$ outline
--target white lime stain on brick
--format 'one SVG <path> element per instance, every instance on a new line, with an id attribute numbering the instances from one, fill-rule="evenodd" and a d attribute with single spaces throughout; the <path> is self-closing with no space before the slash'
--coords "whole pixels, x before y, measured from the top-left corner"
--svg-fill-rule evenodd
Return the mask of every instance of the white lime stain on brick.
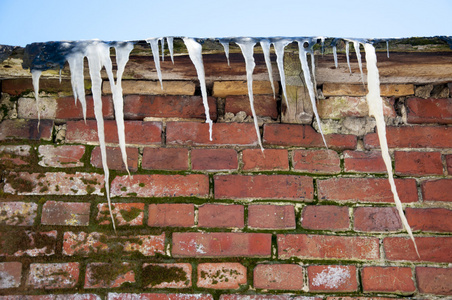
<path id="1" fill-rule="evenodd" d="M 347 280 L 350 279 L 350 270 L 336 266 L 333 267 L 329 266 L 328 269 L 323 270 L 322 272 L 317 274 L 314 278 L 312 284 L 314 286 L 324 286 L 328 288 L 337 288 Z"/>
<path id="2" fill-rule="evenodd" d="M 36 217 L 37 213 L 37 203 L 17 202 L 4 202 L 0 204 L 0 224 L 6 225 L 25 226 L 32 226 Z"/>

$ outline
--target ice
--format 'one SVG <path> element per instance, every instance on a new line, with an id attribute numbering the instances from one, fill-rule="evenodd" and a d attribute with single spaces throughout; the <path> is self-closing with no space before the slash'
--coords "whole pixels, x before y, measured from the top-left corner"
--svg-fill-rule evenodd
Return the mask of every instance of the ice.
<path id="1" fill-rule="evenodd" d="M 202 56 L 202 45 L 196 41 L 192 38 L 185 37 L 183 40 L 188 50 L 190 58 L 194 65 L 197 72 L 198 78 L 200 82 L 201 91 L 206 118 L 206 121 L 209 125 L 209 136 L 211 142 L 212 140 L 212 127 L 213 123 L 210 117 L 208 101 L 207 94 L 205 78 L 205 74 Z"/>
<path id="2" fill-rule="evenodd" d="M 85 54 L 83 49 L 80 49 L 66 57 L 69 64 L 71 75 L 71 81 L 74 97 L 76 103 L 78 98 L 81 104 L 83 117 L 86 124 L 86 103 L 84 81 L 84 58 Z"/>
<path id="3" fill-rule="evenodd" d="M 38 120 L 38 124 L 37 128 L 39 132 L 40 122 L 40 107 L 39 88 L 39 80 L 41 76 L 42 72 L 41 70 L 31 70 L 32 78 L 32 82 L 34 89 L 35 98 L 37 110 Z"/>
<path id="4" fill-rule="evenodd" d="M 60 67 L 59 72 L 59 82 L 61 85 L 62 79 L 62 70 Z"/>
<path id="5" fill-rule="evenodd" d="M 346 55 L 347 63 L 349 70 L 350 73 L 352 73 L 351 68 L 350 62 L 349 51 L 349 43 L 350 42 L 346 41 Z"/>
<path id="6" fill-rule="evenodd" d="M 387 58 L 389 58 L 389 41 L 386 41 L 387 54 Z"/>
<path id="7" fill-rule="evenodd" d="M 269 76 L 269 78 L 271 85 L 273 93 L 274 98 L 276 98 L 275 91 L 275 90 L 272 73 L 273 73 L 271 64 L 270 55 L 270 41 L 267 39 L 262 39 L 261 41 L 260 39 L 260 44 L 263 51 L 265 61 Z"/>
<path id="8" fill-rule="evenodd" d="M 335 68 L 338 68 L 338 64 L 337 51 L 337 47 L 335 44 L 333 47 L 333 56 L 334 60 Z"/>
<path id="9" fill-rule="evenodd" d="M 161 43 L 161 49 L 162 57 L 162 61 L 164 61 L 164 52 L 165 42 L 164 40 L 166 39 L 162 38 L 160 39 Z"/>
<path id="10" fill-rule="evenodd" d="M 364 79 L 362 67 L 362 62 L 360 50 L 360 44 L 357 40 L 353 41 L 355 50 L 357 57 L 359 67 L 361 75 L 361 79 L 364 86 Z"/>
<path id="11" fill-rule="evenodd" d="M 364 43 L 367 69 L 368 93 L 366 98 L 369 108 L 369 115 L 374 117 L 376 121 L 378 136 L 383 159 L 388 173 L 388 178 L 394 198 L 397 210 L 403 225 L 413 242 L 418 256 L 419 254 L 411 229 L 404 214 L 402 205 L 398 195 L 393 176 L 392 169 L 392 164 L 387 144 L 385 122 L 383 112 L 383 103 L 380 94 L 380 87 L 379 74 L 377 66 L 377 60 L 374 46 L 368 43 Z"/>
<path id="12" fill-rule="evenodd" d="M 225 55 L 227 60 L 228 66 L 230 66 L 229 53 L 229 44 L 230 40 L 228 39 L 220 39 L 219 41 L 223 47 L 225 52 Z"/>
<path id="13" fill-rule="evenodd" d="M 284 55 L 284 49 L 287 45 L 291 43 L 292 41 L 291 39 L 281 38 L 272 38 L 272 43 L 274 47 L 277 58 L 277 63 L 278 69 L 280 76 L 281 84 L 283 91 L 283 95 L 286 102 L 286 106 L 289 107 L 286 89 L 285 75 L 284 70 L 284 61 L 283 63 Z"/>
<path id="14" fill-rule="evenodd" d="M 240 48 L 244 57 L 246 66 L 246 72 L 248 92 L 251 110 L 253 117 L 254 124 L 258 141 L 260 147 L 262 152 L 264 151 L 262 144 L 258 122 L 257 117 L 254 106 L 253 87 L 252 88 L 253 83 L 253 79 L 252 75 L 255 67 L 255 63 L 253 54 L 256 41 L 251 38 L 236 38 L 235 42 Z"/>
<path id="15" fill-rule="evenodd" d="M 149 38 L 145 41 L 151 46 L 151 50 L 153 54 L 153 57 L 157 73 L 161 86 L 162 91 L 163 89 L 162 76 L 161 71 L 159 57 L 160 51 L 159 53 L 159 48 L 158 44 L 159 38 Z"/>
<path id="16" fill-rule="evenodd" d="M 321 53 L 323 56 L 324 52 L 324 48 L 325 40 L 327 38 L 323 37 L 320 37 L 321 43 Z"/>
<path id="17" fill-rule="evenodd" d="M 169 50 L 172 62 L 174 65 L 174 59 L 173 42 L 173 37 L 168 37 L 166 38 L 167 40 L 168 48 Z"/>

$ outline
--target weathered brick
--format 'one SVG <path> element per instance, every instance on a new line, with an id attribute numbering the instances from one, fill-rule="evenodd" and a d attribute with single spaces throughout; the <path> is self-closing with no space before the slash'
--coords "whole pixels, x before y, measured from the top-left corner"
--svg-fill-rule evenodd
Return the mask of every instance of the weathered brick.
<path id="1" fill-rule="evenodd" d="M 294 205 L 286 205 L 282 206 L 278 205 L 250 205 L 248 208 L 248 227 L 255 229 L 296 229 Z"/>
<path id="2" fill-rule="evenodd" d="M 19 119 L 55 119 L 57 106 L 57 102 L 55 98 L 51 97 L 40 97 L 39 102 L 39 117 L 38 114 L 38 110 L 35 98 L 27 98 L 19 98 L 17 102 L 17 115 Z"/>
<path id="3" fill-rule="evenodd" d="M 192 118 L 201 119 L 205 119 L 205 110 L 203 104 L 202 96 L 164 96 L 138 95 L 134 95 L 128 95 L 124 97 L 124 115 L 125 119 L 142 120 L 147 117 L 164 118 L 184 118 L 188 119 Z M 208 101 L 210 118 L 215 121 L 217 117 L 216 99 L 212 97 L 208 97 Z"/>
<path id="4" fill-rule="evenodd" d="M 423 267 L 416 267 L 416 279 L 420 294 L 421 293 L 427 294 L 444 295 L 452 295 L 452 285 L 450 284 L 452 281 L 452 268 L 445 268 Z"/>
<path id="5" fill-rule="evenodd" d="M 125 197 L 129 196 L 144 197 L 199 197 L 206 198 L 209 194 L 209 179 L 207 175 L 198 174 L 182 175 L 166 175 L 154 174 L 152 175 L 135 175 L 131 178 L 128 176 L 118 176 L 112 181 L 111 188 L 111 195 Z"/>
<path id="6" fill-rule="evenodd" d="M 255 111 L 257 116 L 262 116 L 269 117 L 273 119 L 277 119 L 278 115 L 277 104 L 276 99 L 271 95 L 254 95 L 254 105 Z M 241 111 L 243 111 L 249 116 L 253 115 L 252 114 L 250 106 L 249 97 L 246 95 L 239 96 L 232 96 L 226 97 L 225 106 L 225 113 L 231 112 L 230 113 L 236 114 Z"/>
<path id="7" fill-rule="evenodd" d="M 14 167 L 12 166 L 30 165 L 30 154 L 31 146 L 27 145 L 0 145 L 0 162 L 4 165 Z"/>
<path id="8" fill-rule="evenodd" d="M 378 232 L 393 231 L 397 231 L 402 229 L 402 224 L 396 208 L 392 207 L 359 207 L 354 209 L 354 229 L 358 231 L 367 231 Z M 412 224 L 409 222 L 410 226 Z"/>
<path id="9" fill-rule="evenodd" d="M 416 261 L 439 262 L 452 263 L 452 237 L 415 237 L 415 241 L 420 255 L 420 259 L 416 253 L 413 242 L 409 238 L 397 237 L 388 237 L 383 240 L 384 249 L 386 255 L 386 259 L 400 261 Z"/>
<path id="10" fill-rule="evenodd" d="M 239 175 L 219 175 L 214 177 L 215 189 L 215 198 L 220 199 L 283 199 L 301 201 L 309 201 L 313 199 L 313 185 L 312 178 L 304 176 L 284 175 L 257 175 L 253 176 Z"/>
<path id="11" fill-rule="evenodd" d="M 192 170 L 207 170 L 211 171 L 232 170 L 237 170 L 238 166 L 237 152 L 233 149 L 192 149 L 191 154 Z"/>
<path id="12" fill-rule="evenodd" d="M 339 297 L 327 297 L 326 300 L 392 300 L 395 298 L 377 297 L 345 297 L 341 296 Z"/>
<path id="13" fill-rule="evenodd" d="M 305 125 L 283 124 L 264 124 L 264 129 L 263 144 L 268 145 L 288 146 L 292 147 L 295 146 L 320 148 L 325 147 L 320 133 L 316 132 L 311 126 Z M 355 149 L 357 144 L 357 137 L 353 135 L 333 134 L 324 135 L 329 148 L 334 149 Z"/>
<path id="14" fill-rule="evenodd" d="M 247 95 L 248 91 L 247 82 L 245 81 L 215 81 L 213 85 L 213 96 L 223 98 L 227 96 L 240 95 Z M 265 94 L 273 94 L 273 91 L 271 87 L 271 83 L 268 81 L 254 81 L 252 86 L 254 95 Z M 279 88 L 276 84 L 275 89 Z"/>
<path id="15" fill-rule="evenodd" d="M 239 263 L 202 263 L 198 265 L 197 273 L 198 277 L 197 286 L 202 288 L 219 289 L 238 289 L 242 285 L 247 284 L 247 271 L 246 267 Z"/>
<path id="16" fill-rule="evenodd" d="M 141 300 L 150 300 L 148 299 L 157 300 L 214 300 L 213 296 L 209 294 L 182 294 L 180 293 L 176 294 L 172 294 L 144 293 L 140 294 L 120 293 L 108 293 L 108 300 L 122 300 L 126 299 Z"/>
<path id="17" fill-rule="evenodd" d="M 452 128 L 443 126 L 414 126 L 392 127 L 386 127 L 388 146 L 391 148 L 452 148 Z M 371 133 L 364 136 L 364 141 L 366 149 L 371 149 L 380 148 L 377 133 Z"/>
<path id="18" fill-rule="evenodd" d="M 197 232 L 187 232 L 183 233 L 173 233 L 172 244 L 172 253 L 174 257 L 233 257 L 237 256 L 252 257 L 270 257 L 271 253 L 271 234 L 257 233 L 241 233 L 213 232 L 209 233 Z"/>
<path id="19" fill-rule="evenodd" d="M 142 163 L 142 169 L 159 170 L 188 170 L 188 149 L 182 148 L 144 148 L 143 152 Z"/>
<path id="20" fill-rule="evenodd" d="M 43 295 L 16 295 L 0 296 L 0 300 L 101 300 L 101 299 L 98 295 L 92 294 L 47 294 Z"/>
<path id="21" fill-rule="evenodd" d="M 198 208 L 198 227 L 225 228 L 244 228 L 244 207 L 241 205 L 231 205 L 209 204 L 204 204 Z"/>
<path id="22" fill-rule="evenodd" d="M 343 152 L 344 158 L 344 172 L 369 173 L 386 173 L 386 168 L 380 151 L 350 151 L 348 150 Z"/>
<path id="23" fill-rule="evenodd" d="M 88 194 L 103 195 L 100 191 L 104 184 L 103 185 L 104 176 L 100 174 L 84 173 L 77 172 L 74 174 L 68 174 L 60 172 L 48 172 L 43 174 L 20 172 L 19 173 L 11 172 L 6 178 L 6 183 L 3 190 L 6 193 L 12 193 L 22 195 L 86 195 Z"/>
<path id="24" fill-rule="evenodd" d="M 191 287 L 192 283 L 192 268 L 191 264 L 187 263 L 173 263 L 157 264 L 151 263 L 153 264 L 144 264 L 143 266 L 142 273 L 143 287 L 148 288 L 187 288 Z"/>
<path id="25" fill-rule="evenodd" d="M 320 200 L 347 201 L 370 202 L 394 202 L 388 179 L 382 178 L 330 178 L 332 179 L 321 180 L 317 180 L 318 196 Z M 418 200 L 416 181 L 413 179 L 395 179 L 395 181 L 399 197 L 402 202 L 417 202 Z"/>
<path id="26" fill-rule="evenodd" d="M 340 163 L 340 159 L 338 153 L 332 150 L 293 150 L 293 167 L 295 171 L 298 171 L 312 173 L 333 174 L 341 172 Z"/>
<path id="27" fill-rule="evenodd" d="M 136 226 L 143 225 L 144 213 L 144 203 L 112 203 L 112 208 L 111 212 L 115 220 L 116 226 Z M 98 214 L 96 219 L 100 225 L 111 225 L 111 220 L 110 211 L 107 203 L 102 203 L 97 205 L 98 210 Z"/>
<path id="28" fill-rule="evenodd" d="M 40 122 L 39 131 L 38 128 L 38 120 L 30 120 L 16 119 L 14 120 L 3 120 L 0 124 L 0 141 L 12 139 L 44 140 L 49 141 L 52 139 L 52 132 L 54 123 L 50 120 L 41 120 Z"/>
<path id="29" fill-rule="evenodd" d="M 233 294 L 223 294 L 220 296 L 220 300 L 292 300 L 290 299 L 297 300 L 321 300 L 320 298 L 302 297 L 292 297 L 288 295 L 279 295 L 259 294 L 251 295 L 245 294 L 247 295 Z"/>
<path id="30" fill-rule="evenodd" d="M 121 263 L 91 263 L 87 264 L 84 288 L 116 288 L 120 286 L 125 283 L 135 283 L 135 274 L 133 269 L 133 265 L 123 262 Z"/>
<path id="31" fill-rule="evenodd" d="M 51 201 L 47 201 L 43 206 L 42 212 L 41 223 L 45 225 L 55 225 L 78 226 L 89 226 L 90 207 L 90 203 L 84 202 L 73 202 Z"/>
<path id="32" fill-rule="evenodd" d="M 37 263 L 31 264 L 28 278 L 26 284 L 29 287 L 37 289 L 51 289 L 70 288 L 74 288 L 78 282 L 79 278 L 79 263 L 75 262 L 68 263 L 47 263 L 49 264 Z"/>
<path id="33" fill-rule="evenodd" d="M 303 208 L 301 220 L 301 224 L 303 228 L 315 230 L 348 230 L 350 226 L 349 212 L 347 207 L 333 206 L 332 205 L 318 206 L 311 205 Z"/>
<path id="34" fill-rule="evenodd" d="M 325 119 L 341 119 L 347 117 L 365 117 L 369 115 L 369 110 L 367 102 L 366 97 L 353 97 L 345 96 L 343 97 L 330 97 L 325 99 L 319 100 L 318 111 L 320 118 Z M 382 98 L 383 100 L 383 112 L 385 116 L 395 117 L 396 115 L 393 105 L 391 103 L 390 99 L 386 98 Z"/>
<path id="35" fill-rule="evenodd" d="M 326 292 L 330 291 L 351 292 L 357 291 L 358 287 L 356 271 L 356 266 L 349 266 L 331 265 L 325 266 L 309 266 L 307 269 L 309 281 L 309 291 L 322 291 Z"/>
<path id="36" fill-rule="evenodd" d="M 106 152 L 107 164 L 109 169 L 116 170 L 124 171 L 126 170 L 125 166 L 123 162 L 122 155 L 121 151 L 119 147 L 107 147 Z M 129 171 L 133 172 L 137 171 L 138 167 L 138 148 L 127 147 L 126 150 L 127 158 L 127 162 Z M 100 147 L 95 147 L 92 152 L 90 161 L 93 166 L 97 168 L 103 168 L 102 164 L 101 151 Z"/>
<path id="37" fill-rule="evenodd" d="M 125 140 L 128 145 L 157 145 L 161 144 L 161 132 L 162 130 L 161 123 L 157 122 L 125 121 Z M 87 122 L 81 121 L 68 121 L 67 123 L 66 142 L 77 143 L 98 144 L 97 124 L 95 120 L 87 120 Z M 113 120 L 106 120 L 104 124 L 105 142 L 117 144 L 119 143 L 118 139 L 116 122 Z"/>
<path id="38" fill-rule="evenodd" d="M 405 212 L 408 222 L 413 230 L 420 230 L 424 232 L 452 232 L 452 210 L 447 209 L 443 208 L 406 208 Z"/>
<path id="39" fill-rule="evenodd" d="M 194 204 L 149 204 L 148 221 L 148 226 L 157 227 L 189 227 L 194 226 Z"/>
<path id="40" fill-rule="evenodd" d="M 277 235 L 278 251 L 278 255 L 279 259 L 290 259 L 291 257 L 306 258 L 337 259 L 345 259 L 374 260 L 379 259 L 379 242 L 378 238 L 355 237 L 341 236 L 311 235 L 301 234 L 290 234 L 286 235 Z"/>
<path id="41" fill-rule="evenodd" d="M 445 155 L 447 169 L 447 173 L 450 175 L 452 175 L 452 155 Z"/>
<path id="42" fill-rule="evenodd" d="M 79 101 L 75 102 L 73 96 L 67 97 L 58 98 L 57 101 L 56 116 L 55 114 L 56 119 L 75 120 L 79 120 L 83 119 L 83 112 L 81 103 Z M 111 96 L 102 96 L 102 110 L 104 119 L 113 119 L 114 117 L 113 101 Z M 95 119 L 93 99 L 92 96 L 86 96 L 86 119 Z"/>
<path id="43" fill-rule="evenodd" d="M 105 234 L 97 232 L 85 233 L 87 232 L 80 232 L 76 233 L 72 232 L 65 232 L 63 238 L 63 255 L 70 256 L 78 255 L 81 256 L 88 256 L 94 254 L 124 253 L 126 255 L 136 252 L 146 256 L 153 256 L 157 253 L 164 254 L 165 246 L 165 234 L 157 235 L 114 236 L 109 236 Z"/>
<path id="44" fill-rule="evenodd" d="M 37 204 L 32 202 L 0 202 L 0 225 L 25 226 L 33 226 L 34 222 L 37 215 Z"/>
<path id="45" fill-rule="evenodd" d="M 407 119 L 408 123 L 418 124 L 425 123 L 452 124 L 452 99 L 429 99 L 413 98 L 405 99 L 405 103 L 407 108 Z"/>
<path id="46" fill-rule="evenodd" d="M 242 169 L 246 171 L 289 171 L 288 150 L 284 149 L 267 149 L 263 152 L 259 149 L 244 149 L 242 152 L 242 157 L 243 165 Z"/>
<path id="47" fill-rule="evenodd" d="M 367 87 L 361 84 L 354 84 L 332 83 L 323 83 L 323 92 L 324 96 L 328 97 L 333 96 L 366 96 L 368 92 Z M 414 95 L 414 84 L 380 84 L 380 92 L 381 96 L 387 97 L 394 96 L 403 96 Z"/>
<path id="48" fill-rule="evenodd" d="M 254 272 L 254 287 L 258 289 L 283 290 L 302 290 L 304 286 L 303 279 L 303 274 L 304 272 L 302 266 L 295 264 L 260 264 L 255 267 Z"/>
<path id="49" fill-rule="evenodd" d="M 411 175 L 415 176 L 424 175 L 443 175 L 443 167 L 441 159 L 441 152 L 426 152 L 404 151 L 394 151 L 395 173 L 399 175 Z"/>
<path id="50" fill-rule="evenodd" d="M 209 124 L 196 122 L 168 122 L 166 130 L 166 141 L 168 145 L 190 145 L 194 146 L 211 145 L 228 145 L 235 146 L 239 145 L 244 146 L 254 146 L 258 144 L 254 126 L 252 123 L 214 123 L 212 129 L 212 141 L 210 141 L 209 132 Z"/>
<path id="51" fill-rule="evenodd" d="M 430 180 L 422 182 L 421 189 L 424 201 L 433 201 L 452 202 L 452 179 L 440 179 L 436 180 Z"/>
<path id="52" fill-rule="evenodd" d="M 52 145 L 40 145 L 38 148 L 38 152 L 41 159 L 39 162 L 39 165 L 45 167 L 51 167 L 64 168 L 79 167 L 84 166 L 84 163 L 80 161 L 85 153 L 85 147 L 80 145 L 64 145 L 56 147 Z"/>
<path id="53" fill-rule="evenodd" d="M 402 294 L 411 294 L 416 291 L 416 287 L 415 287 L 412 273 L 412 269 L 407 267 L 363 267 L 362 274 L 363 292 L 386 292 Z"/>
<path id="54" fill-rule="evenodd" d="M 156 81 L 132 80 L 123 80 L 122 83 L 123 95 L 132 94 L 158 95 L 162 94 L 171 95 L 194 95 L 195 91 L 195 83 L 190 81 L 163 81 L 163 91 L 160 82 Z M 103 85 L 103 94 L 111 94 L 111 88 L 109 82 L 105 81 Z"/>
<path id="55" fill-rule="evenodd" d="M 20 286 L 22 275 L 22 264 L 19 262 L 4 262 L 0 263 L 0 289 L 16 288 Z"/>
<path id="56" fill-rule="evenodd" d="M 24 78 L 6 79 L 2 80 L 2 92 L 7 93 L 13 95 L 19 95 L 23 93 L 34 91 L 32 80 L 29 76 L 29 78 Z M 52 93 L 61 93 L 59 92 L 68 93 L 72 93 L 71 81 L 67 79 L 62 80 L 60 84 L 59 79 L 45 78 L 41 78 L 39 86 L 40 87 L 40 91 L 44 91 Z M 85 87 L 90 86 L 90 83 L 87 79 L 85 82 Z M 86 88 L 86 92 L 90 92 L 88 88 Z"/>
<path id="57" fill-rule="evenodd" d="M 0 256 L 22 256 L 27 255 L 32 257 L 43 256 L 49 256 L 55 254 L 56 245 L 57 231 L 41 232 L 37 232 L 18 230 L 8 230 L 10 231 L 0 233 Z"/>

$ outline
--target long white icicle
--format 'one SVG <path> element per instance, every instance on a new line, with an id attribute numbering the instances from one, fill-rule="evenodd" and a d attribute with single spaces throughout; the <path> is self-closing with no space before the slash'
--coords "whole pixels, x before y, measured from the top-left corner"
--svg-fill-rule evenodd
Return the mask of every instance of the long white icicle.
<path id="1" fill-rule="evenodd" d="M 346 55 L 347 63 L 349 70 L 350 73 L 352 73 L 351 68 L 350 62 L 349 51 L 349 43 L 350 42 L 346 41 Z"/>
<path id="2" fill-rule="evenodd" d="M 364 86 L 364 79 L 362 66 L 362 62 L 360 50 L 360 43 L 357 41 L 353 41 L 356 54 L 360 71 L 361 77 L 361 79 Z"/>
<path id="3" fill-rule="evenodd" d="M 169 50 L 172 62 L 174 65 L 174 59 L 173 42 L 173 37 L 168 37 L 166 38 L 167 40 L 168 48 Z"/>
<path id="4" fill-rule="evenodd" d="M 39 88 L 39 80 L 41 76 L 42 72 L 41 70 L 31 70 L 32 78 L 32 82 L 34 89 L 35 98 L 37 110 L 38 122 L 37 129 L 39 132 L 40 122 L 40 107 Z"/>
<path id="5" fill-rule="evenodd" d="M 277 63 L 278 69 L 280 76 L 281 84 L 283 91 L 283 95 L 285 99 L 286 105 L 288 108 L 289 106 L 287 95 L 284 68 L 284 61 L 283 63 L 284 55 L 284 48 L 293 41 L 289 39 L 278 39 L 276 40 L 272 40 L 272 43 L 274 47 L 277 58 Z"/>
<path id="6" fill-rule="evenodd" d="M 71 81 L 74 97 L 76 103 L 78 98 L 80 103 L 81 103 L 83 116 L 83 117 L 86 124 L 86 103 L 84 81 L 84 59 L 85 55 L 84 50 L 80 49 L 79 51 L 76 51 L 68 56 L 67 60 L 69 64 L 71 75 Z"/>
<path id="7" fill-rule="evenodd" d="M 268 72 L 269 78 L 271 85 L 273 93 L 274 99 L 275 97 L 275 90 L 272 72 L 273 74 L 272 67 L 270 57 L 270 41 L 267 39 L 262 39 L 261 41 L 260 39 L 260 44 L 263 51 L 265 61 Z"/>
<path id="8" fill-rule="evenodd" d="M 161 86 L 162 91 L 163 89 L 162 76 L 161 72 L 160 63 L 160 57 L 159 46 L 158 44 L 159 38 L 150 38 L 145 41 L 149 44 L 150 44 L 157 73 Z"/>
<path id="9" fill-rule="evenodd" d="M 220 39 L 219 41 L 222 46 L 223 46 L 225 54 L 227 60 L 228 66 L 230 66 L 229 53 L 229 40 L 224 39 Z"/>

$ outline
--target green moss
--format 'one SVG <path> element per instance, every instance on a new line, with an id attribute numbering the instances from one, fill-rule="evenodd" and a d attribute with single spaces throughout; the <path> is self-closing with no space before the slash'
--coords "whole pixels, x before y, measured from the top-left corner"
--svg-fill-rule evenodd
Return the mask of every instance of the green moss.
<path id="1" fill-rule="evenodd" d="M 33 232 L 28 233 L 25 231 L 9 231 L 2 234 L 2 239 L 0 243 L 0 253 L 8 255 L 13 255 L 19 251 L 24 251 L 30 249 L 44 249 L 45 254 L 51 254 L 56 246 L 56 239 L 47 235 Z"/>
<path id="2" fill-rule="evenodd" d="M 126 210 L 122 209 L 120 211 L 121 216 L 125 219 L 124 220 L 128 222 L 133 220 L 139 216 L 142 211 L 141 209 L 135 207 L 131 207 L 130 210 Z"/>
<path id="3" fill-rule="evenodd" d="M 168 283 L 175 282 L 173 283 L 182 282 L 186 284 L 190 283 L 187 277 L 185 272 L 182 267 L 178 267 L 174 266 L 170 267 L 166 267 L 158 265 L 149 265 L 143 268 L 143 283 L 144 287 L 152 287 L 158 285 L 162 283 Z"/>
<path id="4" fill-rule="evenodd" d="M 140 187 L 144 187 L 146 185 L 144 183 L 140 182 L 139 185 Z"/>
<path id="5" fill-rule="evenodd" d="M 49 189 L 47 186 L 43 186 L 39 191 L 41 193 L 47 192 Z"/>
<path id="6" fill-rule="evenodd" d="M 6 177 L 6 181 L 10 184 L 12 188 L 18 192 L 30 192 L 36 187 L 35 183 L 29 180 L 19 177 L 15 175 L 9 175 Z"/>
<path id="7" fill-rule="evenodd" d="M 134 192 L 132 193 L 127 193 L 127 196 L 131 196 L 136 197 L 137 195 L 138 194 Z"/>
<path id="8" fill-rule="evenodd" d="M 89 278 L 90 283 L 94 285 L 100 284 L 105 285 L 110 285 L 120 276 L 125 274 L 131 270 L 131 266 L 127 265 L 116 263 L 118 264 L 105 264 L 91 265 L 90 269 L 91 275 Z"/>
<path id="9" fill-rule="evenodd" d="M 90 185 L 89 184 L 86 188 L 86 191 L 89 195 L 93 193 L 94 191 L 95 193 L 95 188 Z"/>
<path id="10" fill-rule="evenodd" d="M 127 187 L 124 186 L 123 188 L 122 186 L 120 190 L 125 192 L 126 190 L 127 192 Z"/>
<path id="11" fill-rule="evenodd" d="M 89 184 L 94 185 L 98 185 L 99 183 L 96 179 L 90 180 L 86 179 L 82 177 L 80 179 L 84 184 L 89 185 Z"/>

